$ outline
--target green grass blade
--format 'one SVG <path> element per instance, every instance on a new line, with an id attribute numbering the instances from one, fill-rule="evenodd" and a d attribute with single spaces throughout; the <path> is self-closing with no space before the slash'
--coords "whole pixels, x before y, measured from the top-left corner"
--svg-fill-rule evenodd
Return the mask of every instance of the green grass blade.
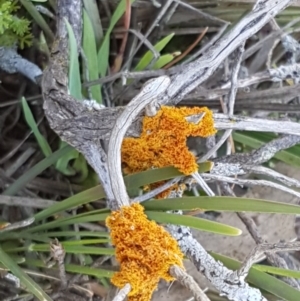
<path id="1" fill-rule="evenodd" d="M 83 187 L 88 188 L 90 188 L 85 186 L 84 187 L 84 182 L 87 181 L 88 181 L 88 177 L 89 173 L 90 172 L 88 164 L 84 156 L 80 153 L 79 154 L 76 160 L 74 160 L 72 167 L 76 172 L 76 181 L 74 178 L 74 182 L 82 184 Z M 93 186 L 95 185 L 92 185 L 89 187 Z M 92 172 L 94 172 L 95 171 L 90 171 Z M 98 184 L 98 183 L 99 182 L 95 183 Z"/>
<path id="2" fill-rule="evenodd" d="M 89 80 L 93 80 L 97 79 L 99 75 L 98 66 L 97 48 L 96 43 L 93 26 L 89 17 L 89 16 L 85 9 L 83 12 L 83 48 L 85 55 L 87 59 L 89 75 Z M 102 103 L 102 98 L 101 94 L 100 85 L 95 85 L 90 88 L 91 90 L 92 96 L 98 103 Z M 89 1 L 89 2 L 94 3 L 93 1 Z"/>
<path id="3" fill-rule="evenodd" d="M 157 60 L 152 69 L 155 70 L 157 70 L 162 68 L 166 65 L 173 61 L 173 59 L 180 55 L 182 53 L 180 52 L 175 52 L 171 54 L 167 54 L 160 56 L 161 57 Z"/>
<path id="4" fill-rule="evenodd" d="M 80 254 L 101 255 L 114 255 L 116 251 L 112 248 L 103 248 L 96 246 L 97 247 L 77 246 L 64 245 L 64 243 L 62 243 L 64 249 L 66 253 L 71 254 Z M 29 248 L 28 247 L 29 251 L 40 252 L 50 252 L 50 244 L 32 244 Z"/>
<path id="5" fill-rule="evenodd" d="M 41 243 L 50 243 L 51 241 L 51 240 L 48 236 L 48 238 L 41 235 L 34 235 L 34 237 L 32 237 L 31 233 L 28 233 L 21 232 L 17 233 L 12 233 L 10 236 L 9 233 L 4 233 L 4 235 L 1 235 L 0 240 L 5 242 L 7 240 L 14 239 L 18 239 L 22 241 L 26 240 L 33 241 Z M 6 252 L 6 249 L 5 250 Z"/>
<path id="6" fill-rule="evenodd" d="M 68 31 L 69 43 L 69 73 L 68 77 L 69 83 L 69 90 L 71 95 L 77 99 L 82 99 L 81 86 L 80 72 L 78 56 L 78 52 L 76 39 L 72 28 L 68 21 L 65 19 L 67 31 Z"/>
<path id="7" fill-rule="evenodd" d="M 74 237 L 79 235 L 81 237 L 106 237 L 104 238 L 110 237 L 109 233 L 105 232 L 100 232 L 82 231 L 79 232 L 75 231 L 62 231 L 54 232 L 55 231 L 51 232 L 44 233 L 38 236 L 45 237 Z"/>
<path id="8" fill-rule="evenodd" d="M 240 235 L 242 232 L 240 229 L 223 224 L 208 220 L 191 216 L 187 216 L 175 214 L 149 211 L 145 212 L 149 219 L 161 223 L 165 224 L 169 223 L 170 224 L 186 226 L 199 230 L 223 235 L 236 236 Z"/>
<path id="9" fill-rule="evenodd" d="M 8 240 L 31 240 L 46 243 L 48 243 L 52 240 L 48 237 L 46 237 L 42 235 L 35 235 L 33 238 L 31 234 L 27 234 L 23 232 L 5 232 L 0 235 L 0 242 L 4 242 Z"/>
<path id="10" fill-rule="evenodd" d="M 52 165 L 60 158 L 64 155 L 72 150 L 71 146 L 67 146 L 63 148 L 54 152 L 49 156 L 44 159 L 35 165 L 18 179 L 3 192 L 4 195 L 14 195 L 26 186 L 27 182 L 28 183 L 38 175 Z"/>
<path id="11" fill-rule="evenodd" d="M 103 30 L 100 18 L 100 13 L 99 15 L 98 7 L 96 1 L 87 0 L 83 0 L 84 6 L 85 9 L 91 22 L 92 28 L 93 28 L 93 32 L 96 44 L 96 49 L 98 49 L 100 45 L 101 41 L 103 37 Z"/>
<path id="12" fill-rule="evenodd" d="M 109 212 L 106 213 L 78 216 L 66 218 L 62 218 L 49 222 L 36 226 L 28 228 L 29 229 L 24 230 L 25 233 L 30 233 L 47 230 L 65 226 L 75 224 L 93 222 L 105 221 L 105 220 L 109 214 Z"/>
<path id="13" fill-rule="evenodd" d="M 60 212 L 73 208 L 75 208 L 81 205 L 91 202 L 95 201 L 104 197 L 105 197 L 105 194 L 103 188 L 99 185 L 97 186 L 92 188 L 85 191 L 79 193 L 69 198 L 55 204 L 41 211 L 35 215 L 35 220 L 36 222 L 49 217 Z"/>
<path id="14" fill-rule="evenodd" d="M 22 102 L 22 106 L 25 118 L 25 119 L 27 123 L 31 129 L 45 157 L 51 155 L 52 151 L 47 141 L 41 134 L 36 123 L 32 113 L 25 98 L 23 96 L 21 102 Z"/>
<path id="15" fill-rule="evenodd" d="M 17 265 L 13 259 L 4 252 L 0 245 L 0 262 L 13 273 L 14 276 L 18 277 L 23 287 L 24 286 L 25 287 L 27 291 L 32 293 L 35 296 L 41 301 L 53 301 L 43 290 L 39 285 L 35 282 Z"/>
<path id="16" fill-rule="evenodd" d="M 32 240 L 40 242 L 38 243 L 32 243 L 29 247 L 23 246 L 20 247 L 17 241 L 14 241 L 14 243 L 10 243 L 10 242 L 7 244 L 3 243 L 2 246 L 3 250 L 8 253 L 12 252 L 29 251 L 27 250 L 34 251 L 47 251 L 49 250 L 50 242 L 53 240 L 49 239 L 46 241 L 38 241 L 36 238 L 40 236 L 35 234 Z M 99 244 L 107 243 L 110 242 L 110 238 L 102 238 L 100 239 L 90 239 L 70 240 L 61 242 L 61 243 L 64 248 L 68 246 L 70 247 L 86 245 Z M 80 232 L 78 232 L 78 235 L 80 235 Z"/>
<path id="17" fill-rule="evenodd" d="M 65 237 L 70 238 L 80 236 L 81 238 L 86 237 L 99 237 L 104 238 L 106 239 L 110 237 L 109 233 L 107 232 L 102 232 L 80 231 L 81 232 L 74 231 L 54 231 L 50 232 L 40 233 L 34 235 L 33 237 L 31 233 L 20 232 L 16 232 L 2 233 L 0 237 L 0 241 L 5 241 L 9 239 L 19 239 L 26 240 L 26 239 L 35 241 L 39 242 L 48 243 L 51 241 L 51 236 L 52 238 Z"/>
<path id="18" fill-rule="evenodd" d="M 113 271 L 97 268 L 93 268 L 85 266 L 78 265 L 72 264 L 65 264 L 66 271 L 70 273 L 83 274 L 93 276 L 100 278 L 103 277 L 110 278 L 112 277 L 114 273 Z M 26 258 L 25 264 L 29 265 L 27 266 L 32 266 L 44 268 L 48 269 L 43 261 L 39 260 L 31 259 Z M 57 270 L 57 266 L 50 269 L 53 270 Z"/>
<path id="19" fill-rule="evenodd" d="M 79 153 L 76 149 L 72 148 L 72 151 L 69 152 L 59 158 L 55 165 L 56 170 L 67 176 L 74 176 L 76 173 L 75 169 L 69 164 L 70 161 L 75 160 L 79 157 Z M 69 145 L 66 142 L 62 141 L 60 141 L 59 148 L 61 149 L 67 146 Z"/>
<path id="20" fill-rule="evenodd" d="M 284 300 L 289 301 L 300 301 L 300 291 L 299 291 L 280 280 L 256 269 L 256 267 L 252 267 L 248 275 L 247 280 L 248 281 L 259 288 L 264 290 Z M 233 270 L 240 269 L 241 263 L 228 257 L 218 254 L 214 253 L 210 253 L 216 260 L 220 260 L 227 267 Z"/>
<path id="21" fill-rule="evenodd" d="M 283 269 L 283 268 L 274 267 L 272 266 L 260 265 L 256 264 L 258 265 L 253 265 L 254 268 L 260 271 L 276 275 L 286 277 L 290 277 L 300 279 L 300 271 Z"/>
<path id="22" fill-rule="evenodd" d="M 125 177 L 124 178 L 125 183 L 128 189 L 137 188 L 141 187 L 145 185 L 162 181 L 169 180 L 176 177 L 180 176 L 184 176 L 179 170 L 172 166 L 167 166 L 169 167 L 165 167 L 156 169 L 152 169 L 142 172 L 132 174 Z M 212 163 L 210 162 L 203 162 L 205 163 L 200 163 L 198 167 L 198 173 L 202 173 L 210 171 L 212 167 Z"/>
<path id="23" fill-rule="evenodd" d="M 25 258 L 14 254 L 10 254 L 7 256 L 9 256 L 11 260 L 13 260 L 17 265 L 18 263 L 18 265 L 23 263 L 25 262 Z M 2 269 L 9 270 L 5 265 L 1 263 L 1 260 L 0 262 L 0 266 Z"/>
<path id="24" fill-rule="evenodd" d="M 151 200 L 142 203 L 146 210 L 160 210 L 164 211 L 169 210 L 187 210 L 200 209 L 212 211 L 218 211 L 241 212 L 243 211 L 248 212 L 278 213 L 285 214 L 300 214 L 300 206 L 296 205 L 260 199 L 253 199 L 238 197 L 213 197 L 201 196 L 199 197 L 186 197 L 170 199 L 156 200 Z"/>
<path id="25" fill-rule="evenodd" d="M 121 18 L 125 11 L 126 5 L 126 0 L 121 0 L 118 5 L 114 12 L 110 21 L 110 23 L 100 48 L 98 52 L 98 65 L 99 73 L 102 77 L 105 76 L 108 68 L 109 60 L 110 35 L 114 27 L 120 18 Z M 130 0 L 131 5 L 136 0 Z"/>
<path id="26" fill-rule="evenodd" d="M 86 245 L 97 244 L 101 244 L 110 242 L 110 239 L 108 238 L 103 238 L 99 239 L 86 239 L 74 240 L 70 240 L 62 242 L 62 245 L 65 246 L 75 246 Z M 79 231 L 78 234 L 79 235 L 81 236 L 81 234 Z"/>
<path id="27" fill-rule="evenodd" d="M 96 214 L 108 213 L 111 212 L 108 208 L 103 208 L 101 209 L 94 209 L 90 211 L 85 212 L 78 214 L 75 216 L 70 216 L 70 218 L 77 218 L 81 217 L 90 216 Z"/>
<path id="28" fill-rule="evenodd" d="M 66 267 L 66 271 L 72 273 L 80 274 L 84 274 L 92 276 L 99 278 L 103 277 L 110 278 L 112 277 L 115 272 L 103 269 L 81 266 L 73 264 L 67 264 Z"/>
<path id="29" fill-rule="evenodd" d="M 137 65 L 134 69 L 136 71 L 142 71 L 149 65 L 153 58 L 154 57 L 152 52 L 149 49 L 141 59 Z M 158 52 L 162 51 L 174 36 L 174 33 L 171 33 L 158 42 L 154 47 Z"/>

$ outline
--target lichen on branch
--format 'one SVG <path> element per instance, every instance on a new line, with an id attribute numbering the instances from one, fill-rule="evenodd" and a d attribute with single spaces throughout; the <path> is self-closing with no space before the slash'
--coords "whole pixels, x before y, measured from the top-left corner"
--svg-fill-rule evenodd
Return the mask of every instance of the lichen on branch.
<path id="1" fill-rule="evenodd" d="M 124 287 L 128 282 L 131 286 L 131 290 L 129 294 L 129 301 L 149 301 L 161 278 L 167 281 L 175 280 L 169 273 L 170 266 L 176 265 L 183 268 L 183 255 L 180 250 L 176 241 L 165 229 L 154 222 L 149 220 L 144 212 L 144 208 L 139 204 L 135 203 L 130 206 L 125 206 L 117 211 L 113 211 L 106 221 L 106 224 L 110 229 L 111 238 L 116 250 L 116 258 L 120 264 L 120 271 L 115 274 L 111 280 L 114 285 L 120 288 Z"/>
<path id="2" fill-rule="evenodd" d="M 213 116 L 212 111 L 205 107 L 196 107 L 192 108 L 184 107 L 179 108 L 175 107 L 162 106 L 158 113 L 153 117 L 144 117 L 142 133 L 139 138 L 125 138 L 122 145 L 122 161 L 125 165 L 124 171 L 127 173 L 140 172 L 152 168 L 159 168 L 172 165 L 177 168 L 187 176 L 197 171 L 196 157 L 187 147 L 186 143 L 188 136 L 194 136 L 207 137 L 216 133 L 214 126 Z M 187 117 L 199 114 L 205 113 L 203 119 L 196 124 L 188 121 Z"/>

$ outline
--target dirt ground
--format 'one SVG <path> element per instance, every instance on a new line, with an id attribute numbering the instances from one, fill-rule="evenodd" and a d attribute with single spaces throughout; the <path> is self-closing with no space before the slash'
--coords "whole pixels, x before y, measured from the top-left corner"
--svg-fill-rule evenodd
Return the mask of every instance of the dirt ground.
<path id="1" fill-rule="evenodd" d="M 194 231 L 194 237 L 204 246 L 206 250 L 215 252 L 232 257 L 241 261 L 243 261 L 248 254 L 255 246 L 254 241 L 243 224 L 235 213 L 222 213 L 216 221 L 236 227 L 243 231 L 242 235 L 235 237 L 228 237 L 196 231 Z M 254 219 L 261 233 L 266 240 L 271 243 L 279 242 L 281 240 L 289 240 L 295 238 L 294 227 L 294 216 L 290 215 L 268 214 L 254 214 L 249 213 Z M 157 292 L 155 292 L 152 300 L 159 301 L 182 301 L 190 299 L 192 296 L 186 289 L 177 283 L 167 284 L 163 282 Z M 283 202 L 292 203 L 297 203 L 297 198 L 291 195 L 269 187 L 260 186 L 250 189 L 244 196 L 250 198 L 256 198 Z M 188 272 L 199 284 L 201 288 L 211 287 L 205 279 L 188 260 L 185 265 Z M 292 168 L 282 163 L 276 165 L 276 170 L 286 175 L 300 180 L 300 174 L 299 169 Z"/>

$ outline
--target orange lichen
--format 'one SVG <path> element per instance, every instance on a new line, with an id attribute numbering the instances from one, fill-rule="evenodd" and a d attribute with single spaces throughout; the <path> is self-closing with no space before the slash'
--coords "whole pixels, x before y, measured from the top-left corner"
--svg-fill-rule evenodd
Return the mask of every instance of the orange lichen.
<path id="1" fill-rule="evenodd" d="M 183 255 L 180 250 L 175 239 L 162 227 L 158 225 L 153 221 L 149 221 L 144 212 L 144 208 L 139 204 L 133 204 L 130 206 L 124 206 L 118 211 L 114 211 L 106 220 L 106 224 L 110 229 L 112 242 L 116 249 L 116 258 L 120 263 L 120 271 L 114 274 L 111 280 L 114 285 L 121 288 L 127 283 L 131 284 L 131 289 L 129 296 L 129 301 L 147 301 L 151 299 L 152 294 L 161 278 L 170 281 L 174 280 L 169 273 L 169 268 L 173 265 L 177 265 L 183 268 Z"/>
<path id="2" fill-rule="evenodd" d="M 140 138 L 125 138 L 122 145 L 122 161 L 125 165 L 124 172 L 129 173 L 138 172 L 146 170 L 150 168 L 158 168 L 171 165 L 177 168 L 183 173 L 189 175 L 197 171 L 197 165 L 195 155 L 190 152 L 186 144 L 187 137 L 192 136 L 208 137 L 216 132 L 212 116 L 212 112 L 206 107 L 196 107 L 192 108 L 184 107 L 177 108 L 173 107 L 162 106 L 155 117 L 145 117 L 143 120 L 143 129 Z M 186 118 L 190 116 L 199 114 L 204 112 L 206 116 L 197 124 L 187 121 Z"/>
<path id="3" fill-rule="evenodd" d="M 179 189 L 178 188 L 178 184 L 174 184 L 174 185 L 163 191 L 155 196 L 156 199 L 163 199 L 168 198 L 172 191 Z M 153 183 L 143 187 L 143 190 L 147 192 L 148 192 L 161 186 L 167 182 L 165 181 L 161 181 L 159 182 Z"/>
<path id="4" fill-rule="evenodd" d="M 173 193 L 181 195 L 186 189 L 186 185 L 182 183 L 180 184 L 175 184 L 155 196 L 156 199 L 162 199 L 169 198 L 171 194 L 172 193 Z M 162 181 L 154 183 L 145 186 L 144 185 L 143 190 L 147 192 L 159 187 L 166 183 L 166 181 Z"/>

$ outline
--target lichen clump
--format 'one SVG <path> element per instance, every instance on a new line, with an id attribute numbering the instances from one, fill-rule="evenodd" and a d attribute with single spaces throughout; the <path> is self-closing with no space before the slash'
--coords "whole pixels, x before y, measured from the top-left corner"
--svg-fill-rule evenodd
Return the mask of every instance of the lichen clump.
<path id="1" fill-rule="evenodd" d="M 178 108 L 174 107 L 162 106 L 155 117 L 145 117 L 143 120 L 143 127 L 141 136 L 138 138 L 124 138 L 122 146 L 122 161 L 125 167 L 124 170 L 127 173 L 131 173 L 143 171 L 152 168 L 159 168 L 172 165 L 177 168 L 186 175 L 196 172 L 198 167 L 195 155 L 190 152 L 186 144 L 187 138 L 191 136 L 207 137 L 216 133 L 214 126 L 213 116 L 211 111 L 205 107 L 196 107 L 192 108 L 186 107 L 182 107 Z M 196 124 L 188 121 L 187 117 L 199 114 L 206 113 L 201 121 Z"/>
<path id="2" fill-rule="evenodd" d="M 114 285 L 121 288 L 128 283 L 132 286 L 129 295 L 129 301 L 149 301 L 161 277 L 167 281 L 175 280 L 169 274 L 169 268 L 173 265 L 177 265 L 183 268 L 183 255 L 180 250 L 176 241 L 164 228 L 158 225 L 153 221 L 149 221 L 144 212 L 144 208 L 138 204 L 133 204 L 130 206 L 123 206 L 120 211 L 115 211 L 107 218 L 106 223 L 110 229 L 112 242 L 116 250 L 116 258 L 120 264 L 120 271 L 114 274 L 111 280 Z"/>
<path id="3" fill-rule="evenodd" d="M 163 191 L 155 196 L 156 199 L 162 199 L 169 198 L 173 192 L 173 195 L 179 194 L 179 195 L 183 193 L 186 189 L 186 185 L 183 183 L 179 184 L 175 184 L 173 185 L 169 188 Z M 163 185 L 166 181 L 159 181 L 161 182 L 152 183 L 149 185 L 144 186 L 143 189 L 144 191 L 148 192 Z"/>

